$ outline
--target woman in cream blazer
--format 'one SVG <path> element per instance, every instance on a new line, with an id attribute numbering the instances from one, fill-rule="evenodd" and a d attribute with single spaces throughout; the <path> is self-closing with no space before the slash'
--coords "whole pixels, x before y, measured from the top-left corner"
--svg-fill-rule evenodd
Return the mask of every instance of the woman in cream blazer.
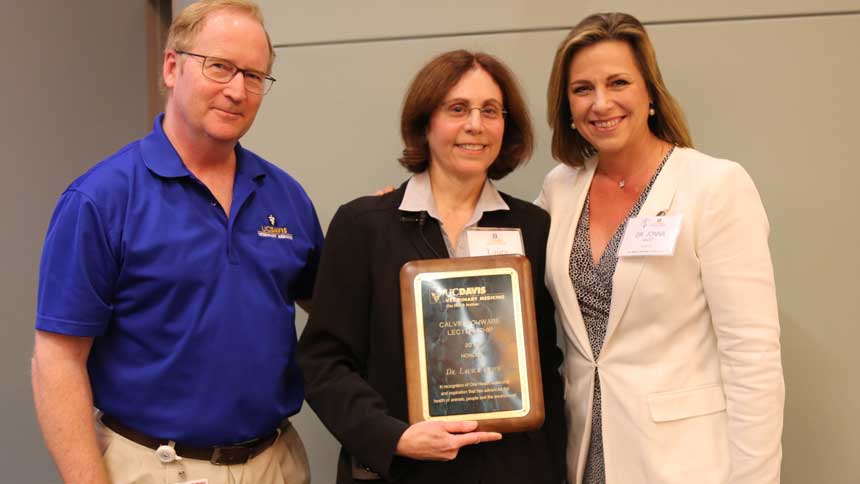
<path id="1" fill-rule="evenodd" d="M 630 483 L 779 483 L 784 392 L 773 272 L 767 242 L 769 226 L 761 201 L 748 173 L 737 163 L 713 158 L 691 148 L 680 111 L 663 84 L 647 34 L 635 18 L 620 13 L 590 16 L 577 26 L 560 46 L 549 87 L 549 119 L 554 130 L 553 155 L 563 163 L 548 173 L 537 203 L 550 213 L 552 221 L 547 250 L 546 283 L 556 303 L 556 318 L 565 338 L 565 398 L 569 426 L 568 481 L 582 483 L 590 443 L 596 374 L 600 384 L 603 480 L 588 477 L 585 482 Z M 619 257 L 612 279 L 608 321 L 599 357 L 595 359 L 570 272 L 571 253 L 586 198 L 590 193 L 592 221 L 608 203 L 599 190 L 617 182 L 618 196 L 636 179 L 649 180 L 656 173 L 638 217 L 681 217 L 680 231 L 672 255 Z M 629 52 L 645 86 L 639 99 L 634 91 L 639 80 L 608 59 L 617 53 Z M 671 153 L 658 167 L 659 157 L 642 157 L 646 162 L 609 164 L 613 160 L 635 160 L 638 146 L 666 147 L 656 153 Z M 639 120 L 648 125 L 643 134 L 637 130 Z"/>

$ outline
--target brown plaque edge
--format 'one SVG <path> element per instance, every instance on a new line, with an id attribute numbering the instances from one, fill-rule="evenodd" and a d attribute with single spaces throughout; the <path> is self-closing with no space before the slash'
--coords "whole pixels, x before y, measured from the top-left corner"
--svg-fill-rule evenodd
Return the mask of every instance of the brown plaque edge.
<path id="1" fill-rule="evenodd" d="M 455 272 L 459 271 L 504 268 L 510 268 L 516 271 L 518 277 L 525 349 L 525 361 L 529 392 L 529 412 L 521 417 L 477 420 L 478 430 L 505 433 L 520 432 L 538 429 L 542 426 L 545 417 L 540 360 L 534 304 L 531 265 L 527 258 L 520 255 L 502 255 L 447 259 L 431 259 L 411 261 L 404 264 L 400 271 L 400 282 L 409 423 L 413 424 L 423 421 L 421 395 L 421 381 L 418 346 L 419 342 L 418 336 L 413 282 L 418 275 L 429 272 Z"/>

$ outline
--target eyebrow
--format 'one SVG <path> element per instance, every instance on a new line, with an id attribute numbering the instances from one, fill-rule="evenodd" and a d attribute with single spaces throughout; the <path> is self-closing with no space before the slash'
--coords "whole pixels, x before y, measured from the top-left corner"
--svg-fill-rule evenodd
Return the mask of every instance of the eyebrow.
<path id="1" fill-rule="evenodd" d="M 262 70 L 254 68 L 248 68 L 242 67 L 236 62 L 230 59 L 216 55 L 212 55 L 207 57 L 227 62 L 244 71 L 247 71 L 262 74 L 265 76 L 270 75 L 266 70 Z"/>
<path id="2" fill-rule="evenodd" d="M 464 98 L 454 98 L 443 101 L 443 104 L 451 104 L 457 102 L 461 102 L 465 103 L 470 104 L 469 100 Z M 483 104 L 491 103 L 495 103 L 503 106 L 503 102 L 495 98 L 491 98 L 484 101 Z"/>
<path id="3" fill-rule="evenodd" d="M 618 73 L 612 74 L 605 79 L 612 80 L 619 77 L 628 77 L 632 75 L 627 72 L 622 72 Z M 569 85 L 580 83 L 591 83 L 591 81 L 586 79 L 574 79 L 569 82 Z"/>

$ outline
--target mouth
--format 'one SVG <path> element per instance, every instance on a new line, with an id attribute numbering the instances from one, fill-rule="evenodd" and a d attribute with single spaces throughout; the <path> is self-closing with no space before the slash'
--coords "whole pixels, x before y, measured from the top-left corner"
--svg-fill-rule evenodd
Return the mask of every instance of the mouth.
<path id="1" fill-rule="evenodd" d="M 485 149 L 488 146 L 483 144 L 467 143 L 463 143 L 454 145 L 459 149 L 472 152 L 479 152 Z"/>
<path id="2" fill-rule="evenodd" d="M 223 109 L 217 108 L 212 108 L 216 111 L 223 116 L 234 118 L 238 118 L 242 116 L 242 114 L 240 113 L 229 111 Z"/>
<path id="3" fill-rule="evenodd" d="M 612 118 L 604 120 L 594 120 L 588 122 L 595 127 L 599 131 L 610 131 L 616 127 L 626 116 L 620 116 L 618 117 Z"/>

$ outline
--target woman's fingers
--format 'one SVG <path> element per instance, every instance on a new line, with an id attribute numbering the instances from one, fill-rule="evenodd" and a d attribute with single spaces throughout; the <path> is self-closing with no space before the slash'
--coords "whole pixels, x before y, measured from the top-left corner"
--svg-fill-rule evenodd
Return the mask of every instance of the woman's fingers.
<path id="1" fill-rule="evenodd" d="M 420 460 L 451 460 L 457 457 L 460 448 L 466 445 L 473 445 L 485 442 L 501 440 L 502 434 L 494 432 L 475 432 L 478 423 L 473 421 L 453 422 L 441 422 L 425 421 L 410 426 L 401 437 L 397 445 L 397 454 Z"/>
<path id="2" fill-rule="evenodd" d="M 481 443 L 500 440 L 503 436 L 499 433 L 493 432 L 472 432 L 453 435 L 453 438 L 456 440 L 458 449 L 466 445 L 473 445 Z"/>

